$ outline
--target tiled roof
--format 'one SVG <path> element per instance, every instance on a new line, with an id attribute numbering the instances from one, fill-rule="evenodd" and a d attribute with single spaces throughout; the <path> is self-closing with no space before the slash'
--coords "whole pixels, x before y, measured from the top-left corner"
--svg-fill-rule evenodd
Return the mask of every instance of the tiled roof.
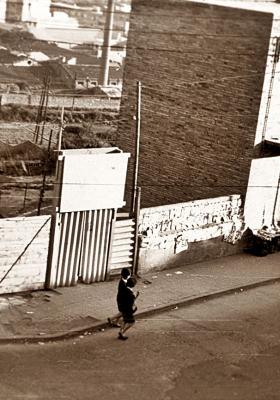
<path id="1" fill-rule="evenodd" d="M 77 79 L 85 79 L 86 77 L 98 79 L 100 71 L 100 65 L 94 65 L 90 66 L 86 65 L 68 65 L 64 67 L 69 71 L 72 76 L 76 76 Z M 118 67 L 110 67 L 109 76 L 112 79 L 122 79 L 123 72 L 122 68 Z"/>

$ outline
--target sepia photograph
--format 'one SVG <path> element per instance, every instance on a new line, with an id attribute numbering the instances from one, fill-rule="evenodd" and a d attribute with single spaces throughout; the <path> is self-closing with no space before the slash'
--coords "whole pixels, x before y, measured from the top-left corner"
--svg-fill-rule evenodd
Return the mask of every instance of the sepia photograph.
<path id="1" fill-rule="evenodd" d="M 280 400 L 280 39 L 280 0 L 0 0 L 0 390 L 0 400 Z"/>

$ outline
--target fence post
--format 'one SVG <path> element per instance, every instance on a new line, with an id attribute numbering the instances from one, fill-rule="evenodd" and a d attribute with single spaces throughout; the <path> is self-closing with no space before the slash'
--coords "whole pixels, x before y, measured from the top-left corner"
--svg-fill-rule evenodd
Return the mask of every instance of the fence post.
<path id="1" fill-rule="evenodd" d="M 46 178 L 50 161 L 50 157 L 51 147 L 52 136 L 53 130 L 51 130 L 50 133 L 49 137 L 48 150 L 47 158 L 44 163 L 43 176 L 42 186 L 40 190 L 40 193 L 38 206 L 37 215 L 40 215 L 41 208 L 42 202 L 43 204 L 45 190 Z"/>
<path id="2" fill-rule="evenodd" d="M 25 184 L 24 196 L 23 207 L 23 211 L 25 211 L 26 201 L 27 195 L 28 183 Z"/>
<path id="3" fill-rule="evenodd" d="M 137 186 L 138 182 L 139 159 L 140 153 L 140 145 L 141 123 L 141 94 L 142 88 L 141 83 L 139 80 L 137 83 L 137 98 L 136 127 L 135 140 L 134 161 L 133 182 L 132 192 L 131 207 L 131 213 L 134 214 L 136 207 Z"/>
<path id="4" fill-rule="evenodd" d="M 139 216 L 140 212 L 141 196 L 141 187 L 137 187 L 136 192 L 135 211 L 135 224 L 134 243 L 134 247 L 133 260 L 132 271 L 133 275 L 138 275 L 138 271 L 139 251 L 139 239 L 138 234 Z"/>
<path id="5" fill-rule="evenodd" d="M 116 209 L 113 209 L 112 214 L 111 224 L 109 237 L 110 237 L 109 241 L 109 245 L 107 261 L 107 265 L 105 279 L 107 282 L 110 278 L 111 266 L 110 262 L 111 262 L 112 249 L 114 236 L 114 231 L 116 219 L 117 212 Z"/>

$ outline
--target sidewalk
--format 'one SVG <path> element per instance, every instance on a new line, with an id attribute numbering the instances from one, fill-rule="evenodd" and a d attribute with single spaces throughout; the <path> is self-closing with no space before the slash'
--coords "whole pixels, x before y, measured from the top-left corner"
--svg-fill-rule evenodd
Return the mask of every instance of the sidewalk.
<path id="1" fill-rule="evenodd" d="M 106 327 L 107 317 L 117 313 L 116 302 L 117 280 L 108 282 L 96 283 L 90 285 L 80 284 L 74 287 L 60 288 L 50 291 L 38 291 L 22 294 L 4 295 L 0 296 L 0 310 L 1 314 L 0 329 L 0 343 L 23 341 L 38 342 L 62 339 L 66 337 L 82 334 L 87 331 L 99 330 Z M 280 252 L 263 257 L 257 257 L 246 254 L 242 254 L 190 265 L 176 269 L 166 270 L 147 274 L 139 278 L 137 288 L 140 292 L 137 302 L 139 318 L 170 308 L 191 303 L 238 290 L 246 290 L 252 286 L 256 286 L 280 280 Z"/>

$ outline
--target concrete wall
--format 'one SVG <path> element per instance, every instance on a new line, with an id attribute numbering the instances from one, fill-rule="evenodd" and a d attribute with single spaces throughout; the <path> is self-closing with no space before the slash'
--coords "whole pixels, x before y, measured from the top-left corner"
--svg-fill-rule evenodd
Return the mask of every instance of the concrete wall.
<path id="1" fill-rule="evenodd" d="M 6 219 L 0 219 L 0 294 L 39 289 L 43 289 L 45 284 L 50 231 L 50 216 L 41 216 L 37 217 L 21 217 Z"/>
<path id="2" fill-rule="evenodd" d="M 278 14 L 274 16 L 270 43 L 267 60 L 265 77 L 264 81 L 262 98 L 259 112 L 259 116 L 255 141 L 255 145 L 261 143 L 264 139 L 280 143 L 280 119 L 279 115 L 280 97 L 280 22 L 280 9 Z"/>
<path id="3" fill-rule="evenodd" d="M 135 132 L 136 81 L 140 80 L 143 86 L 142 101 L 139 184 L 142 188 L 142 207 L 148 207 L 227 195 L 236 193 L 244 195 L 246 191 L 250 165 L 254 152 L 254 143 L 268 51 L 272 19 L 272 14 L 176 0 L 162 0 L 159 7 L 158 0 L 133 0 L 124 76 L 123 92 L 119 130 L 116 144 L 125 151 L 132 153 L 128 178 L 128 193 L 131 187 Z"/>
<path id="4" fill-rule="evenodd" d="M 120 105 L 120 100 L 116 99 L 109 99 L 95 98 L 91 96 L 84 96 L 82 97 L 75 97 L 74 104 L 74 108 L 91 109 L 105 109 L 118 110 Z M 40 95 L 32 95 L 5 93 L 0 96 L 0 105 L 14 104 L 36 106 L 40 105 Z M 73 106 L 73 97 L 67 96 L 49 96 L 48 107 L 59 108 L 63 106 L 70 108 Z"/>
<path id="5" fill-rule="evenodd" d="M 146 272 L 152 269 L 161 269 L 188 264 L 206 259 L 235 253 L 240 251 L 241 239 L 244 227 L 242 215 L 241 199 L 239 195 L 234 195 L 171 205 L 141 209 L 138 230 L 140 238 L 139 269 L 140 273 Z"/>

